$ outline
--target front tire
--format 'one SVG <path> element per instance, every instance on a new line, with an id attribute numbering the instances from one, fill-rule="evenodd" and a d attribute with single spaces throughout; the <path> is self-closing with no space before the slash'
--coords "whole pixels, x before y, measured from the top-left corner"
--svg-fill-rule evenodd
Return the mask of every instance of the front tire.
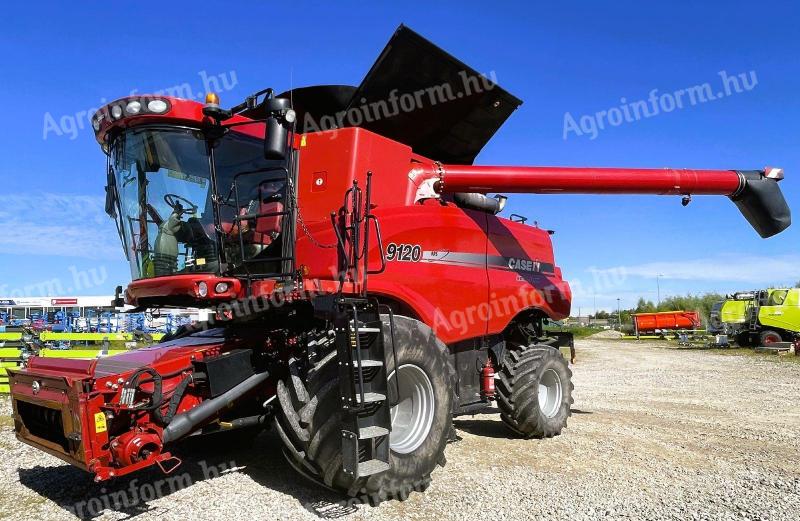
<path id="1" fill-rule="evenodd" d="M 736 344 L 740 347 L 752 347 L 753 343 L 749 332 L 740 332 L 735 336 L 735 340 Z"/>
<path id="2" fill-rule="evenodd" d="M 351 496 L 360 496 L 372 505 L 388 499 L 406 500 L 412 491 L 424 491 L 430 483 L 430 476 L 437 464 L 444 465 L 444 451 L 452 426 L 452 405 L 455 374 L 444 345 L 424 323 L 405 317 L 395 316 L 395 343 L 398 372 L 391 351 L 391 335 L 387 317 L 383 316 L 390 400 L 394 398 L 398 373 L 401 386 L 398 406 L 392 409 L 393 432 L 390 436 L 390 469 L 380 474 L 354 479 L 343 472 L 338 373 L 338 360 L 335 349 L 302 375 L 297 360 L 290 360 L 290 376 L 279 383 L 277 393 L 280 410 L 273 424 L 284 443 L 286 459 L 300 472 L 323 485 Z M 408 404 L 412 395 L 422 396 L 421 403 Z M 405 414 L 416 409 L 422 410 L 422 414 Z"/>
<path id="3" fill-rule="evenodd" d="M 525 438 L 547 438 L 559 435 L 566 424 L 571 412 L 573 386 L 571 380 L 572 373 L 562 355 L 557 349 L 543 345 L 511 347 L 506 353 L 499 374 L 500 378 L 497 387 L 497 401 L 501 414 L 501 419 L 511 431 Z"/>

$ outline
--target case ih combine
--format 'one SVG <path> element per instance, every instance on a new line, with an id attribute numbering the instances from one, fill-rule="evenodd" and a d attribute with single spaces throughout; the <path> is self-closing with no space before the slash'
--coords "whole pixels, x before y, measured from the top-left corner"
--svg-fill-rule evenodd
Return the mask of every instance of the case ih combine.
<path id="1" fill-rule="evenodd" d="M 17 438 L 88 471 L 100 482 L 156 464 L 168 472 L 180 462 L 169 452 L 171 444 L 190 435 L 225 430 L 253 433 L 271 423 L 281 438 L 288 461 L 303 474 L 328 487 L 375 502 L 425 489 L 452 433 L 452 416 L 482 412 L 495 401 L 510 431 L 525 438 L 556 436 L 566 424 L 572 401 L 571 371 L 557 348 L 572 341 L 568 335 L 547 336 L 543 321 L 569 315 L 571 292 L 555 262 L 549 231 L 499 216 L 505 198 L 484 195 L 497 192 L 655 194 L 684 196 L 715 194 L 729 196 L 764 238 L 789 226 L 789 211 L 777 185 L 781 170 L 758 171 L 471 166 L 479 151 L 521 102 L 408 29 L 401 26 L 359 87 L 317 86 L 276 95 L 270 88 L 226 111 L 212 94 L 205 103 L 159 96 L 122 98 L 99 111 L 94 120 L 97 140 L 108 158 L 107 212 L 115 219 L 133 275 L 124 299 L 138 309 L 189 305 L 215 309 L 214 319 L 152 347 L 98 360 L 31 359 L 27 367 L 10 373 Z M 314 122 L 337 121 L 336 129 L 320 130 Z"/>

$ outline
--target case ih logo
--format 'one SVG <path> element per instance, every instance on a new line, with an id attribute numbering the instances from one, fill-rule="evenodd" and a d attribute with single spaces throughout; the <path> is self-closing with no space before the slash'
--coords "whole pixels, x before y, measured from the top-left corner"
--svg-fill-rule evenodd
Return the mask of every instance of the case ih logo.
<path id="1" fill-rule="evenodd" d="M 513 270 L 518 271 L 538 272 L 541 271 L 541 262 L 527 259 L 522 259 L 510 258 L 508 261 L 508 267 Z"/>
<path id="2" fill-rule="evenodd" d="M 51 305 L 53 306 L 76 305 L 78 304 L 78 299 L 76 298 L 72 298 L 68 299 L 51 299 Z"/>

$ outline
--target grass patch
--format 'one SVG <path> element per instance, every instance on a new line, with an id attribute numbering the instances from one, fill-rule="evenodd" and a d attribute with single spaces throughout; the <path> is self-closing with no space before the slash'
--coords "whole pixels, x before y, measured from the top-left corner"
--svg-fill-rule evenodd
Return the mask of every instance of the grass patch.
<path id="1" fill-rule="evenodd" d="M 14 421 L 12 416 L 2 415 L 0 415 L 0 428 L 4 428 L 8 427 L 13 428 L 14 426 Z"/>

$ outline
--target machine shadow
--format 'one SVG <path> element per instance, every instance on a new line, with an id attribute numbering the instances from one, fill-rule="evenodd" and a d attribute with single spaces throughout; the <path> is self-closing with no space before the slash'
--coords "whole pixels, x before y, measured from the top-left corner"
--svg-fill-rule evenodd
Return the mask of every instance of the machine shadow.
<path id="1" fill-rule="evenodd" d="M 499 417 L 495 418 L 477 419 L 454 418 L 453 425 L 455 428 L 476 436 L 500 439 L 522 439 L 509 429 Z M 574 415 L 587 415 L 594 414 L 590 411 L 586 411 L 573 408 L 569 411 Z M 498 412 L 495 408 L 495 412 Z"/>
<path id="2" fill-rule="evenodd" d="M 286 461 L 281 451 L 282 444 L 277 435 L 266 431 L 250 443 L 216 440 L 211 437 L 191 439 L 175 445 L 171 452 L 184 463 L 169 475 L 165 475 L 156 466 L 108 482 L 94 483 L 88 473 L 71 466 L 21 468 L 18 470 L 20 483 L 34 492 L 54 502 L 66 511 L 82 519 L 96 519 L 108 511 L 122 513 L 129 519 L 148 512 L 169 516 L 170 507 L 154 503 L 158 499 L 166 497 L 201 482 L 219 478 L 233 472 L 247 476 L 260 486 L 294 497 L 304 509 L 322 518 L 335 518 L 357 512 L 357 505 L 343 496 L 314 483 L 296 472 Z"/>
<path id="3" fill-rule="evenodd" d="M 470 434 L 482 437 L 508 439 L 518 438 L 500 419 L 461 419 L 457 418 L 453 420 L 453 424 L 456 429 L 466 432 Z"/>

